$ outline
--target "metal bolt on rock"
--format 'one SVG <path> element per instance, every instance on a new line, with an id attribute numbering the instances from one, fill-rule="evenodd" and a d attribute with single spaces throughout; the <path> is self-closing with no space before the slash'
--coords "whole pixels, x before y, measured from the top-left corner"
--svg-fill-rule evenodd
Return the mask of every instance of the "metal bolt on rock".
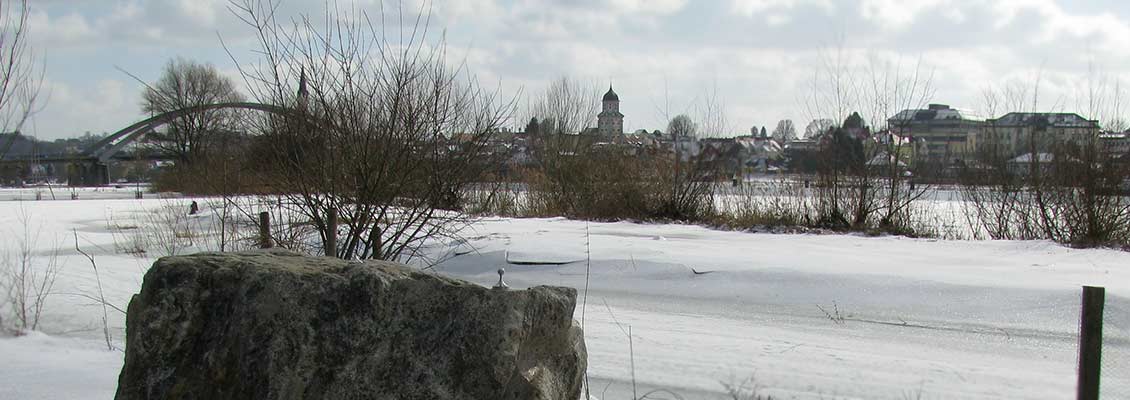
<path id="1" fill-rule="evenodd" d="M 505 283 L 503 278 L 505 271 L 505 269 L 501 268 L 499 269 L 498 270 L 499 280 L 497 284 L 492 289 L 505 290 L 509 288 L 507 284 Z"/>

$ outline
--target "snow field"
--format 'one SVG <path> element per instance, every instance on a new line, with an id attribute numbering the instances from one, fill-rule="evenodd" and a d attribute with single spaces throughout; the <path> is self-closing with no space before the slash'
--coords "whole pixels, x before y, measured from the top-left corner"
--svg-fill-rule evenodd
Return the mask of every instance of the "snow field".
<path id="1" fill-rule="evenodd" d="M 584 321 L 593 396 L 606 400 L 632 398 L 632 363 L 638 395 L 663 387 L 688 398 L 725 398 L 723 383 L 738 384 L 752 377 L 760 394 L 799 399 L 1005 398 L 1018 399 L 1067 399 L 1074 393 L 1079 285 L 1107 286 L 1107 349 L 1104 353 L 1104 399 L 1129 398 L 1130 381 L 1130 314 L 1130 254 L 1118 251 L 1069 249 L 1049 242 L 955 241 L 845 235 L 782 235 L 716 231 L 695 226 L 581 222 L 562 219 L 487 218 L 464 232 L 465 241 L 433 242 L 429 252 L 449 255 L 433 270 L 492 286 L 501 266 L 512 288 L 559 284 L 579 289 L 576 318 Z M 19 213 L 27 213 L 40 236 L 34 241 L 37 260 L 57 251 L 63 266 L 38 333 L 0 340 L 0 373 L 0 398 L 111 398 L 120 366 L 124 315 L 110 309 L 113 350 L 106 350 L 101 331 L 101 309 L 88 298 L 98 290 L 92 266 L 73 249 L 76 232 L 82 249 L 95 255 L 107 301 L 124 309 L 159 250 L 155 245 L 142 257 L 120 252 L 132 232 L 162 221 L 149 215 L 187 207 L 189 199 L 150 200 L 0 201 L 0 237 L 12 238 Z M 187 251 L 212 249 L 208 202 L 200 201 L 204 214 L 188 221 L 199 229 Z M 631 325 L 631 352 L 626 332 Z"/>

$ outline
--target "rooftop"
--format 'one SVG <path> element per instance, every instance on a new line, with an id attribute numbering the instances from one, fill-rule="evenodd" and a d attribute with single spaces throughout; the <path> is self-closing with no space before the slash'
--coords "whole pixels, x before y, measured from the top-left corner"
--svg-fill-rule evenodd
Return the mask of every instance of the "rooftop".
<path id="1" fill-rule="evenodd" d="M 931 104 L 925 109 L 907 109 L 900 112 L 890 118 L 889 121 L 920 123 L 936 121 L 983 121 L 985 119 L 970 111 L 955 108 L 942 104 Z"/>
<path id="2" fill-rule="evenodd" d="M 618 95 L 615 93 L 611 85 L 610 86 L 608 92 L 604 95 L 602 101 L 619 101 Z"/>

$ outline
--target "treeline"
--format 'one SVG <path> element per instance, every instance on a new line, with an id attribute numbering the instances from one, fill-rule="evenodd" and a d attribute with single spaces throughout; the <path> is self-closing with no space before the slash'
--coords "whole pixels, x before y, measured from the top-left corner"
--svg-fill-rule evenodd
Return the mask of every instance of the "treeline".
<path id="1" fill-rule="evenodd" d="M 1130 245 L 1130 199 L 1129 194 L 1130 162 L 1125 155 L 1113 152 L 1103 145 L 1097 133 L 1075 140 L 1055 140 L 1045 146 L 1037 147 L 1035 140 L 1030 140 L 1024 155 L 1017 157 L 992 143 L 981 146 L 962 172 L 961 190 L 970 223 L 976 228 L 977 238 L 1008 239 L 1046 239 L 1079 246 L 1112 246 L 1125 247 Z"/>
<path id="2" fill-rule="evenodd" d="M 675 221 L 738 229 L 810 232 L 814 230 L 971 239 L 1044 239 L 1081 247 L 1124 247 L 1130 244 L 1130 199 L 1127 195 L 1128 160 L 1106 149 L 1096 133 L 1083 141 L 1063 139 L 1049 143 L 1043 152 L 1031 145 L 1032 162 L 1021 164 L 1005 147 L 987 141 L 957 168 L 957 184 L 945 187 L 955 198 L 937 200 L 939 186 L 917 183 L 910 172 L 909 143 L 873 136 L 856 113 L 820 136 L 809 157 L 814 173 L 751 183 L 732 182 L 710 163 L 670 151 L 640 153 L 628 147 L 606 146 L 560 149 L 548 145 L 536 153 L 536 161 L 509 182 L 476 187 L 466 195 L 465 209 L 473 213 L 547 217 L 551 216 L 603 220 Z"/>

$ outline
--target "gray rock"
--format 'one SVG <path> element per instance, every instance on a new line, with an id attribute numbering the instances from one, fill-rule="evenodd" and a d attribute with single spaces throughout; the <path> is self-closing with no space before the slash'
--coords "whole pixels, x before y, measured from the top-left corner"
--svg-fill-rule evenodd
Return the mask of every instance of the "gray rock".
<path id="1" fill-rule="evenodd" d="M 575 289 L 542 286 L 524 290 L 493 290 L 460 280 L 430 274 L 389 262 L 350 263 L 330 258 L 311 258 L 279 250 L 224 254 L 212 253 L 162 258 L 146 273 L 141 292 L 133 297 L 128 307 L 125 363 L 120 375 L 116 399 L 578 399 L 587 362 L 582 333 L 572 317 L 576 300 Z"/>

